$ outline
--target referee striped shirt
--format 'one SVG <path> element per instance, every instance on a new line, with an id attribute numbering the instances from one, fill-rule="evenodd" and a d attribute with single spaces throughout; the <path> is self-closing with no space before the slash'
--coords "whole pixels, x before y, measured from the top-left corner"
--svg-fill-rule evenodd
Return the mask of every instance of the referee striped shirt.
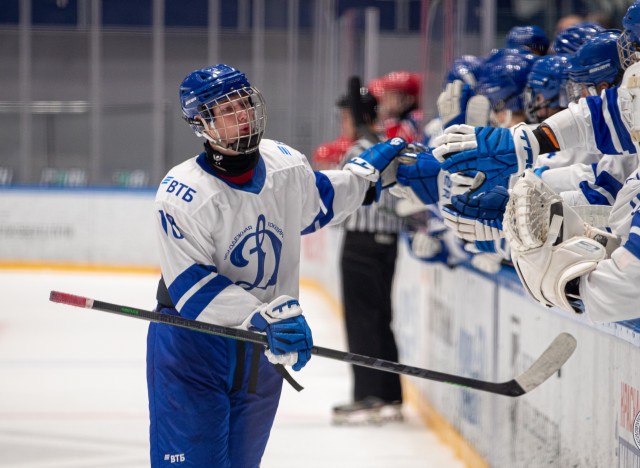
<path id="1" fill-rule="evenodd" d="M 397 198 L 391 195 L 388 190 L 384 190 L 381 194 L 380 200 L 369 205 L 360 207 L 344 221 L 344 228 L 348 231 L 375 233 L 396 234 L 402 229 L 403 225 L 402 219 L 396 215 L 395 208 Z M 361 138 L 354 143 L 344 155 L 341 166 L 351 159 L 358 156 L 367 149 L 374 145 L 367 138 Z"/>

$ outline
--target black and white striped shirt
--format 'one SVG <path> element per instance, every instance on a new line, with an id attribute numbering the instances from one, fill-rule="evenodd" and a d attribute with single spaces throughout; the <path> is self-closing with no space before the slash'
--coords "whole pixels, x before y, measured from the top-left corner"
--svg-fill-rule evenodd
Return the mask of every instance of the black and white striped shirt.
<path id="1" fill-rule="evenodd" d="M 379 201 L 366 206 L 361 206 L 344 221 L 344 228 L 349 231 L 376 233 L 395 234 L 399 232 L 403 226 L 403 222 L 401 218 L 396 215 L 395 208 L 397 198 L 390 194 L 388 190 L 384 190 L 381 194 Z M 342 161 L 342 166 L 351 159 L 358 156 L 374 144 L 366 138 L 360 138 L 349 149 L 345 154 Z"/>

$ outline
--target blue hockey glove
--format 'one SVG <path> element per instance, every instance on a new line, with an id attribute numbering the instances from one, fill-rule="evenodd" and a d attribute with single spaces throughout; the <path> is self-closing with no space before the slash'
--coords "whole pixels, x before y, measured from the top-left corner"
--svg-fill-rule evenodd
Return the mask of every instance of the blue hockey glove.
<path id="1" fill-rule="evenodd" d="M 397 137 L 386 141 L 387 142 L 378 143 L 369 148 L 357 157 L 350 160 L 345 164 L 344 169 L 348 170 L 361 177 L 371 182 L 375 188 L 375 201 L 379 200 L 381 190 L 395 184 L 397 165 L 396 157 L 407 147 L 407 143 L 401 138 Z"/>
<path id="2" fill-rule="evenodd" d="M 283 295 L 264 305 L 246 319 L 242 326 L 247 330 L 264 332 L 267 336 L 269 347 L 265 352 L 270 362 L 276 364 L 291 365 L 294 371 L 298 371 L 304 367 L 311 357 L 311 349 L 314 345 L 311 332 L 304 317 L 298 301 L 290 296 Z"/>
<path id="3" fill-rule="evenodd" d="M 440 164 L 430 152 L 416 153 L 416 163 L 409 165 L 399 164 L 397 171 L 397 184 L 410 188 L 423 204 L 432 204 L 437 202 L 439 198 L 438 181 L 438 176 L 440 173 Z M 394 190 L 394 195 L 404 197 L 403 190 Z"/>
<path id="4" fill-rule="evenodd" d="M 508 187 L 512 181 L 527 168 L 532 166 L 539 152 L 539 145 L 531 129 L 525 124 L 519 124 L 510 129 L 487 127 L 478 127 L 474 128 L 466 125 L 451 126 L 447 133 L 436 140 L 438 145 L 433 154 L 443 160 L 442 169 L 451 172 L 476 170 L 482 173 L 482 177 L 478 178 L 472 190 L 487 191 L 498 185 Z M 475 138 L 470 134 L 472 128 Z"/>
<path id="5" fill-rule="evenodd" d="M 628 250 L 635 256 L 640 260 L 640 210 L 636 210 L 633 215 L 628 239 L 624 246 Z"/>
<path id="6" fill-rule="evenodd" d="M 452 197 L 451 204 L 443 207 L 442 212 L 445 224 L 459 237 L 470 242 L 474 242 L 480 251 L 489 252 L 496 252 L 494 243 L 501 240 L 504 236 L 502 226 L 503 217 L 509 197 L 507 189 L 501 186 L 497 186 L 490 191 L 478 194 L 468 193 Z"/>
<path id="7" fill-rule="evenodd" d="M 508 190 L 502 186 L 497 186 L 486 192 L 474 193 L 468 192 L 462 195 L 457 195 L 453 196 L 451 201 L 454 209 L 463 215 L 472 218 L 488 219 L 491 220 L 498 219 L 502 221 L 503 217 L 509 198 Z"/>

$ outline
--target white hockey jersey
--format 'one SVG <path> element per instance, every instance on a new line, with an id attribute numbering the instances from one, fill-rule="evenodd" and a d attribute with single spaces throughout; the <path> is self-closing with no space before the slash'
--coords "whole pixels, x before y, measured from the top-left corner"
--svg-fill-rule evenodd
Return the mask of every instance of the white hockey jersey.
<path id="1" fill-rule="evenodd" d="M 586 98 L 582 98 L 576 103 L 570 103 L 568 108 L 546 119 L 544 123 L 548 125 L 556 136 L 559 146 L 563 150 L 571 148 L 583 148 L 588 152 L 614 155 L 638 153 L 637 143 L 632 139 L 621 113 L 617 87 L 613 87 L 602 92 L 600 96 L 590 96 Z"/>
<path id="2" fill-rule="evenodd" d="M 562 193 L 564 199 L 572 206 L 581 205 L 612 205 L 625 181 L 638 166 L 638 156 L 634 154 L 624 154 L 622 155 L 600 155 L 598 161 L 590 164 L 582 163 L 553 168 L 541 172 L 540 177 L 552 188 L 558 193 Z"/>
<path id="3" fill-rule="evenodd" d="M 600 262 L 595 269 L 583 278 L 580 284 L 580 295 L 589 318 L 597 322 L 608 322 L 635 319 L 640 317 L 640 252 L 633 252 L 623 245 L 615 250 L 609 259 Z M 640 174 L 637 170 L 625 183 L 619 192 L 613 207 L 609 220 L 611 230 L 622 239 L 622 244 L 626 243 L 631 227 L 631 221 L 633 213 L 640 204 Z"/>
<path id="4" fill-rule="evenodd" d="M 180 314 L 185 317 L 226 326 L 237 326 L 263 303 L 283 294 L 298 298 L 299 287 L 300 236 L 326 225 L 339 223 L 360 206 L 370 183 L 348 171 L 341 170 L 318 172 L 312 170 L 305 156 L 283 143 L 263 139 L 259 149 L 261 156 L 252 179 L 245 184 L 237 185 L 219 178 L 206 162 L 204 153 L 171 169 L 161 183 L 156 196 L 157 228 L 161 248 L 160 259 L 162 274 L 172 300 Z"/>

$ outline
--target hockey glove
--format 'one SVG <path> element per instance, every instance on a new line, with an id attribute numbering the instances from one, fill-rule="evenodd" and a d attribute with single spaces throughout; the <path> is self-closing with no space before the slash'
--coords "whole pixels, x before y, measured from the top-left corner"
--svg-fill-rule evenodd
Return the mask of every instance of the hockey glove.
<path id="1" fill-rule="evenodd" d="M 443 128 L 447 128 L 453 125 L 466 123 L 466 111 L 468 102 L 473 93 L 473 91 L 469 85 L 464 83 L 460 80 L 455 80 L 447 84 L 445 88 L 440 94 L 437 100 L 437 105 L 439 117 Z"/>
<path id="2" fill-rule="evenodd" d="M 437 202 L 439 198 L 438 179 L 440 172 L 440 164 L 429 151 L 422 153 L 417 153 L 415 164 L 407 165 L 399 165 L 397 171 L 397 181 L 399 185 L 403 186 L 393 190 L 392 194 L 401 197 L 408 197 L 407 189 L 411 189 L 423 204 L 432 204 Z"/>
<path id="3" fill-rule="evenodd" d="M 282 295 L 271 302 L 262 306 L 243 322 L 242 327 L 248 330 L 264 332 L 267 336 L 269 348 L 264 352 L 270 362 L 275 364 L 292 365 L 293 370 L 298 371 L 304 367 L 311 357 L 311 349 L 313 345 L 312 334 L 302 313 L 298 300 L 286 295 Z"/>
<path id="4" fill-rule="evenodd" d="M 527 168 L 531 167 L 540 151 L 538 142 L 531 129 L 525 124 L 519 124 L 509 129 L 489 127 L 472 127 L 465 125 L 452 126 L 440 137 L 435 142 L 438 146 L 432 153 L 437 157 L 443 160 L 442 169 L 451 172 L 477 170 L 483 174 L 474 183 L 473 190 L 480 191 L 487 191 L 496 186 L 500 185 L 508 187 Z"/>
<path id="5" fill-rule="evenodd" d="M 396 180 L 397 161 L 395 161 L 396 157 L 407 147 L 407 143 L 401 138 L 394 138 L 382 143 L 378 143 L 369 148 L 357 157 L 350 160 L 345 164 L 344 169 L 348 170 L 372 183 L 372 190 L 375 190 L 374 199 L 378 202 L 380 196 L 381 190 L 394 184 Z"/>

